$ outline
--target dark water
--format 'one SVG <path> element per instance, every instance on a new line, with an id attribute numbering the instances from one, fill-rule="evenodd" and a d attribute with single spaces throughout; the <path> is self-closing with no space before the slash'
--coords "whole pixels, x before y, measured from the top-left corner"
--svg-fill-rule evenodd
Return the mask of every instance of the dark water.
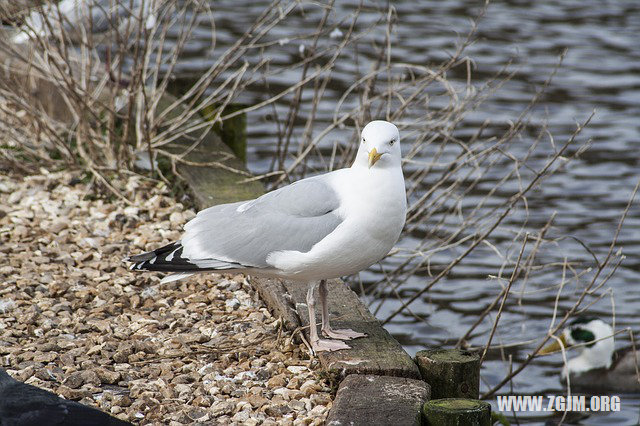
<path id="1" fill-rule="evenodd" d="M 528 228 L 540 229 L 554 211 L 557 215 L 549 235 L 559 237 L 568 235 L 584 242 L 601 257 L 606 253 L 619 219 L 640 174 L 640 2 L 629 1 L 497 1 L 489 5 L 486 15 L 480 22 L 474 43 L 465 52 L 474 61 L 471 84 L 479 88 L 510 62 L 513 77 L 484 101 L 480 108 L 467 114 L 453 134 L 465 140 L 488 119 L 492 120 L 486 131 L 499 136 L 509 122 L 514 122 L 556 66 L 561 52 L 568 51 L 552 82 L 532 112 L 531 132 L 525 131 L 513 149 L 520 152 L 528 149 L 535 132 L 546 122 L 557 145 L 565 141 L 579 123 L 596 110 L 594 118 L 580 136 L 581 141 L 591 140 L 591 148 L 550 178 L 528 197 Z M 497 280 L 486 277 L 498 274 L 502 262 L 486 247 L 473 254 L 411 307 L 414 315 L 404 314 L 396 317 L 386 326 L 412 354 L 425 347 L 453 345 L 475 321 L 478 315 L 502 289 Z M 394 1 L 397 19 L 392 38 L 392 61 L 434 66 L 448 59 L 458 39 L 470 30 L 470 20 L 480 12 L 480 3 L 462 1 L 413 1 Z M 636 201 L 622 229 L 619 244 L 626 258 L 605 287 L 611 292 L 589 308 L 589 313 L 610 320 L 615 305 L 616 331 L 627 327 L 640 332 L 638 313 L 640 306 L 640 209 Z M 525 288 L 517 281 L 505 307 L 493 344 L 506 344 L 542 338 L 548 329 L 557 290 L 545 290 L 545 286 L 560 282 L 560 267 L 538 272 Z M 384 43 L 385 25 L 376 25 L 386 4 L 366 2 L 356 28 L 374 28 L 359 48 L 358 62 L 347 55 L 340 58 L 318 108 L 315 132 L 332 121 L 337 101 L 357 77 L 377 58 L 370 41 Z M 218 46 L 211 52 L 207 27 L 204 23 L 190 47 L 191 58 L 181 64 L 181 71 L 192 72 L 206 68 L 226 47 L 242 34 L 262 11 L 267 3 L 241 0 L 214 2 Z M 269 57 L 273 71 L 300 60 L 300 45 L 310 47 L 311 39 L 295 40 L 296 34 L 312 32 L 324 11 L 316 4 L 307 4 L 274 29 L 269 40 L 283 40 L 260 51 L 251 51 L 243 58 L 254 64 L 261 57 Z M 269 171 L 277 140 L 274 109 L 270 106 L 249 113 L 249 169 L 257 174 Z M 562 365 L 560 355 L 536 360 L 500 392 L 520 394 L 563 394 L 558 375 Z M 241 101 L 254 105 L 300 79 L 300 68 L 279 72 L 267 78 L 268 88 L 259 83 L 243 94 Z M 640 417 L 640 396 L 623 396 L 621 412 L 591 415 L 582 424 L 637 424 Z M 573 239 L 564 239 L 546 248 L 542 255 L 549 261 L 566 257 L 577 262 L 591 263 L 590 255 Z M 491 354 L 482 366 L 482 391 L 500 382 L 510 367 L 505 355 Z M 378 296 L 387 298 L 384 304 L 372 297 L 365 298 L 382 320 L 401 304 L 394 292 L 383 290 Z M 490 239 L 497 247 L 505 247 L 510 229 L 517 230 L 524 211 L 520 210 L 508 218 L 505 226 Z M 423 274 L 415 274 L 397 289 L 403 297 L 411 296 L 431 280 Z M 581 286 L 570 280 L 559 301 L 559 313 L 573 306 Z M 489 316 L 469 339 L 471 346 L 484 346 L 496 314 Z M 499 206 L 518 188 L 514 179 L 492 195 L 486 207 Z M 338 2 L 328 22 L 336 24 L 356 8 L 356 1 Z M 472 206 L 493 186 L 495 177 L 490 175 L 463 201 Z M 352 137 L 351 129 L 337 129 L 329 133 L 320 145 L 326 153 L 336 139 Z M 508 350 L 517 366 L 533 348 L 533 343 Z M 381 279 L 378 266 L 360 275 L 366 286 Z M 304 120 L 299 119 L 292 135 L 293 152 L 304 134 Z M 433 264 L 446 264 L 460 253 L 450 250 L 433 257 Z M 275 109 L 281 121 L 286 117 L 291 95 L 276 103 Z M 464 87 L 467 74 L 457 69 L 446 76 L 453 83 Z M 301 118 L 310 114 L 312 87 L 303 94 Z M 519 422 L 542 422 L 544 413 L 519 413 Z M 551 149 L 550 141 L 542 143 L 550 146 L 532 158 L 532 162 L 539 165 Z M 417 240 L 416 235 L 406 235 L 399 245 L 410 248 Z M 618 347 L 628 346 L 628 337 L 622 333 L 617 340 Z M 344 108 L 357 105 L 357 97 L 347 97 Z M 441 161 L 446 163 L 455 152 L 445 153 Z M 321 170 L 324 163 L 311 161 Z M 406 165 L 407 174 L 416 166 Z M 394 265 L 393 257 L 384 264 Z M 346 32 L 347 22 L 339 27 Z"/>

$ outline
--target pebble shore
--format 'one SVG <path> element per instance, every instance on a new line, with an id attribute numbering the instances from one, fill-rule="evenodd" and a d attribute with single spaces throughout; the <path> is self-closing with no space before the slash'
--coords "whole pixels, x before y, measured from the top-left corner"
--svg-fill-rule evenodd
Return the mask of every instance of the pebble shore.
<path id="1" fill-rule="evenodd" d="M 245 276 L 204 275 L 160 285 L 161 274 L 131 272 L 121 260 L 128 254 L 152 249 L 180 238 L 182 225 L 196 214 L 173 200 L 164 184 L 134 176 L 113 183 L 133 204 L 98 191 L 76 173 L 43 171 L 32 176 L 0 175 L 0 366 L 15 378 L 100 409 L 137 424 L 322 425 L 333 402 L 329 386 L 320 378 L 318 362 L 309 359 L 306 348 L 296 344 L 264 306 Z"/>

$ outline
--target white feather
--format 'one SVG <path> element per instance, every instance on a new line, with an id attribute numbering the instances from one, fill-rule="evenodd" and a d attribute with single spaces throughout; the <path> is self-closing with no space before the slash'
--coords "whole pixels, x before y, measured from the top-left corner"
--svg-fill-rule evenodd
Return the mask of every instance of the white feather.
<path id="1" fill-rule="evenodd" d="M 186 278 L 192 275 L 194 275 L 194 273 L 176 273 L 165 277 L 161 280 L 161 284 L 163 284 Z"/>

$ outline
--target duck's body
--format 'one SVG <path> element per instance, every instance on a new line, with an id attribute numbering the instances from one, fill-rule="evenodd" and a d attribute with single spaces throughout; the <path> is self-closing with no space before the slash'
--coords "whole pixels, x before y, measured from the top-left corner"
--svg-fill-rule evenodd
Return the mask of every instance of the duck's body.
<path id="1" fill-rule="evenodd" d="M 640 393 L 640 382 L 638 376 L 638 371 L 640 371 L 640 363 L 631 347 L 615 351 L 612 357 L 612 361 L 609 367 L 594 368 L 586 371 L 578 372 L 570 372 L 570 382 L 572 387 L 580 390 L 605 391 L 620 393 Z"/>

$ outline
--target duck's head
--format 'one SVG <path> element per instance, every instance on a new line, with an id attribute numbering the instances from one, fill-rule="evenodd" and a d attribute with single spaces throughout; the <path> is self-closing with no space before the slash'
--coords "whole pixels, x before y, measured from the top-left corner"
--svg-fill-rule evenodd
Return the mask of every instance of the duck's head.
<path id="1" fill-rule="evenodd" d="M 608 324 L 600 319 L 592 317 L 579 317 L 569 324 L 569 326 L 564 329 L 557 340 L 540 351 L 540 354 L 547 354 L 561 350 L 561 345 L 566 348 L 574 346 L 580 345 L 581 351 L 579 356 L 570 360 L 567 365 L 567 369 L 562 373 L 565 375 L 567 370 L 571 374 L 581 373 L 587 371 L 598 368 L 609 368 L 611 365 L 615 348 L 612 327 Z"/>

